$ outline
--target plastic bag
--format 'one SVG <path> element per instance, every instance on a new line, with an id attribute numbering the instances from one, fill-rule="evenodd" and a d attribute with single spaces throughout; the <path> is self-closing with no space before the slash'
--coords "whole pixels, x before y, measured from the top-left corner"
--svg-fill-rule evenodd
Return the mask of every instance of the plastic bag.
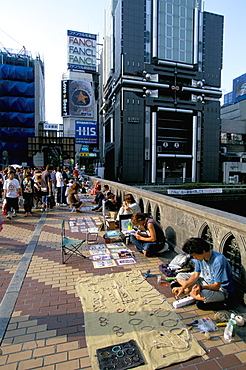
<path id="1" fill-rule="evenodd" d="M 203 332 L 214 331 L 218 330 L 218 328 L 216 324 L 214 324 L 214 323 L 210 318 L 206 317 L 204 318 L 196 320 L 198 321 L 197 326 L 200 332 Z"/>
<path id="2" fill-rule="evenodd" d="M 185 254 L 179 254 L 172 259 L 169 264 L 169 268 L 175 267 L 173 268 L 179 269 L 185 266 L 188 262 L 190 258 L 190 256 Z"/>

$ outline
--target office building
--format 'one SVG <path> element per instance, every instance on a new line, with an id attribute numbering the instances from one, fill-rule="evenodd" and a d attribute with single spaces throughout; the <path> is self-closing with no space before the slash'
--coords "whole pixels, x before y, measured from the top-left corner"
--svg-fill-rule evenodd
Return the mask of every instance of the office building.
<path id="1" fill-rule="evenodd" d="M 223 182 L 228 183 L 246 183 L 246 73 L 233 79 L 233 90 L 230 92 L 224 95 L 224 103 L 221 109 L 221 159 L 222 165 L 221 165 L 223 177 Z"/>
<path id="2" fill-rule="evenodd" d="M 44 121 L 45 117 L 44 88 L 44 65 L 40 58 L 33 59 L 30 54 L 25 49 L 18 53 L 6 49 L 0 52 L 0 169 L 8 165 L 14 164 L 25 165 L 32 165 L 32 158 L 28 158 L 28 137 L 38 135 L 39 122 Z"/>
<path id="3" fill-rule="evenodd" d="M 105 167 L 105 178 L 130 183 L 168 183 L 218 181 L 219 173 L 220 123 L 221 76 L 223 41 L 223 16 L 203 11 L 202 1 L 191 0 L 108 0 L 105 15 L 105 27 L 104 48 L 102 62 L 102 100 L 100 110 L 100 126 L 99 139 L 102 163 Z"/>

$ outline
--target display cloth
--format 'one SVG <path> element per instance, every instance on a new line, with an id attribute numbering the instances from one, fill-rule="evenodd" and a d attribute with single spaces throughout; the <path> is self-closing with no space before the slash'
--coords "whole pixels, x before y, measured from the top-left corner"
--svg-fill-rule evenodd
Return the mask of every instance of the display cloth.
<path id="1" fill-rule="evenodd" d="M 131 271 L 79 278 L 76 285 L 76 289 L 82 304 L 85 322 L 86 340 L 93 370 L 102 369 L 99 365 L 98 355 L 107 356 L 108 352 L 101 352 L 96 350 L 134 340 L 138 347 L 144 360 L 145 364 L 135 367 L 144 370 L 159 369 L 175 363 L 183 362 L 197 356 L 203 356 L 205 352 L 181 321 L 173 310 L 171 305 L 166 301 L 165 296 L 159 293 L 154 287 L 150 285 L 139 271 Z M 126 366 L 125 369 L 134 367 L 134 355 L 130 356 L 122 349 L 121 355 Z M 110 352 L 112 369 L 117 368 L 117 352 L 114 357 Z"/>

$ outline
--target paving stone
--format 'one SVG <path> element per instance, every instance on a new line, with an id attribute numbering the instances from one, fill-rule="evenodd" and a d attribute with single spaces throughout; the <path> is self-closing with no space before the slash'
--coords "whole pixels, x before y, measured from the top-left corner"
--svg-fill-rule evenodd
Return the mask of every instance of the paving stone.
<path id="1" fill-rule="evenodd" d="M 44 365 L 56 364 L 62 362 L 67 361 L 67 352 L 62 352 L 62 353 L 51 355 L 46 356 L 44 359 Z"/>
<path id="2" fill-rule="evenodd" d="M 43 362 L 43 359 L 41 358 L 37 358 L 35 359 L 31 359 L 27 361 L 23 361 L 19 363 L 18 370 L 26 370 L 30 369 L 31 370 L 36 368 L 42 366 Z"/>
<path id="3" fill-rule="evenodd" d="M 26 350 L 28 351 L 23 351 L 16 353 L 9 354 L 8 359 L 8 363 L 16 362 L 18 361 L 22 361 L 28 359 L 30 359 L 32 355 L 32 351 L 30 350 Z"/>

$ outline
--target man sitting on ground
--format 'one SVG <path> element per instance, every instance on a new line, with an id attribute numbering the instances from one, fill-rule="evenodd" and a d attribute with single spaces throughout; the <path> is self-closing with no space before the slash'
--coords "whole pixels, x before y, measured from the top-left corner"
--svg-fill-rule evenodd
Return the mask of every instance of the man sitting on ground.
<path id="1" fill-rule="evenodd" d="M 181 296 L 183 293 L 188 294 L 193 298 L 198 301 L 197 306 L 201 309 L 221 309 L 221 307 L 217 308 L 219 302 L 224 302 L 228 297 L 229 293 L 234 291 L 234 286 L 231 267 L 228 261 L 224 255 L 210 249 L 210 245 L 202 238 L 190 238 L 185 243 L 182 249 L 185 253 L 189 254 L 193 257 L 195 265 L 194 272 L 192 273 L 178 273 L 176 277 L 177 283 L 173 284 L 172 292 L 177 296 Z M 217 306 L 215 304 L 216 301 Z"/>
<path id="2" fill-rule="evenodd" d="M 108 200 L 110 195 L 113 193 L 110 190 L 108 185 L 104 185 L 103 190 L 103 191 L 98 193 L 95 200 L 98 204 L 97 206 L 92 209 L 92 211 L 99 212 L 103 211 L 102 210 L 102 201 L 104 200 Z"/>

